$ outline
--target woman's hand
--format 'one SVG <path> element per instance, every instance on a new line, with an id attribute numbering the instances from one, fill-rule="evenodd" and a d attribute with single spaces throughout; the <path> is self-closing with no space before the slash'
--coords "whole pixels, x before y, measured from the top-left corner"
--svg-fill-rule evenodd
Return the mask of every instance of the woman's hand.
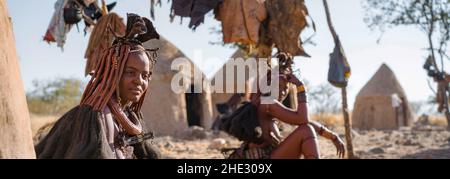
<path id="1" fill-rule="evenodd" d="M 343 142 L 341 138 L 336 134 L 334 134 L 332 140 L 332 141 L 336 148 L 337 152 L 337 156 L 340 158 L 344 158 L 345 156 L 345 147 Z"/>
<path id="2" fill-rule="evenodd" d="M 274 121 L 271 126 L 270 130 L 270 134 L 272 138 L 272 143 L 276 145 L 279 145 L 281 142 L 283 138 L 279 130 L 278 126 L 278 122 Z"/>

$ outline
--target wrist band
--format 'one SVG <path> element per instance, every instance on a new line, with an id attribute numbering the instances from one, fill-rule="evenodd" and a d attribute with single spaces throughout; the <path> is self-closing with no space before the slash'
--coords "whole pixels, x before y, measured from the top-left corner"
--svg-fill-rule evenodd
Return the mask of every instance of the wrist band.
<path id="1" fill-rule="evenodd" d="M 325 130 L 323 125 L 321 125 L 319 130 L 318 133 L 321 137 L 322 136 L 324 131 Z"/>

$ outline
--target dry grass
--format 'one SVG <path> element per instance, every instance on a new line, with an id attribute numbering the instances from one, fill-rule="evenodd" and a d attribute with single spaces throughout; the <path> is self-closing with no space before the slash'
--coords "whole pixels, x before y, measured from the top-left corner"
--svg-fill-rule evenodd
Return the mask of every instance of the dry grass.
<path id="1" fill-rule="evenodd" d="M 313 120 L 319 122 L 327 127 L 332 127 L 343 126 L 344 124 L 344 122 L 342 114 L 335 114 L 323 113 L 321 114 L 313 114 L 310 116 L 312 121 Z"/>
<path id="2" fill-rule="evenodd" d="M 429 120 L 430 125 L 439 126 L 447 126 L 447 121 L 445 117 L 446 116 L 431 116 L 430 115 Z"/>
<path id="3" fill-rule="evenodd" d="M 336 114 L 324 113 L 322 114 L 313 114 L 309 117 L 311 117 L 311 120 L 317 121 L 324 125 L 328 127 L 335 127 L 344 126 L 344 122 L 342 114 Z M 429 119 L 429 124 L 433 126 L 441 126 L 446 127 L 447 125 L 447 121 L 444 115 L 433 115 L 433 116 L 429 116 L 428 121 Z M 351 115 L 350 118 L 351 120 Z"/>
<path id="4" fill-rule="evenodd" d="M 42 115 L 30 114 L 30 118 L 32 131 L 32 135 L 35 136 L 37 133 L 39 129 L 48 124 L 51 123 L 55 122 L 58 118 L 58 116 L 48 116 Z"/>

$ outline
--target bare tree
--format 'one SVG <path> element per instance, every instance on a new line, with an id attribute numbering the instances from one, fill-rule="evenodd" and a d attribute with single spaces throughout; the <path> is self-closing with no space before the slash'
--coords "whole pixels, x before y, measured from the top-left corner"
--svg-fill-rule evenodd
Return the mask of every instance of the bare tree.
<path id="1" fill-rule="evenodd" d="M 444 66 L 445 59 L 450 60 L 448 53 L 448 43 L 450 40 L 450 0 L 388 0 L 384 1 L 374 0 L 366 0 L 362 2 L 366 13 L 364 19 L 370 28 L 374 29 L 378 29 L 383 33 L 386 29 L 401 26 L 412 26 L 421 30 L 426 36 L 428 41 L 428 45 L 427 49 L 430 55 L 428 56 L 429 65 L 434 68 L 432 73 L 429 73 L 430 77 L 434 77 L 436 81 L 443 81 L 445 73 Z M 449 88 L 447 83 L 444 90 L 445 96 L 443 101 L 446 117 L 449 124 L 450 124 L 450 113 L 448 105 L 448 94 Z M 440 64 L 435 61 L 439 58 Z"/>
<path id="2" fill-rule="evenodd" d="M 309 89 L 309 92 L 308 92 L 311 103 L 310 105 L 313 110 L 314 113 L 321 114 L 328 113 L 332 113 L 334 114 L 339 112 L 341 108 L 340 107 L 339 91 L 329 84 L 328 83 L 324 83 L 324 84 L 319 85 Z"/>
<path id="3" fill-rule="evenodd" d="M 84 88 L 85 84 L 80 80 L 75 78 L 57 78 L 53 80 L 33 80 L 34 90 L 29 92 L 26 94 L 29 112 L 34 114 L 57 115 L 63 114 L 79 104 Z"/>

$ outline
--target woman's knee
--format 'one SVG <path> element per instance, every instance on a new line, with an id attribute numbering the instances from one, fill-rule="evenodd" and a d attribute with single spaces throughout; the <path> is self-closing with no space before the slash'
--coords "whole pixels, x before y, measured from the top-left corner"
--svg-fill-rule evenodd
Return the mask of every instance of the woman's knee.
<path id="1" fill-rule="evenodd" d="M 314 129 L 311 125 L 307 124 L 302 125 L 298 126 L 296 130 L 294 132 L 297 136 L 303 139 L 310 138 L 316 138 L 316 133 Z"/>
<path id="2" fill-rule="evenodd" d="M 311 125 L 307 124 L 308 125 L 302 125 L 297 128 L 299 137 L 301 140 L 301 144 L 300 144 L 302 152 L 302 154 L 305 158 L 306 159 L 316 159 L 320 158 L 320 156 L 318 148 L 316 139 L 317 139 L 316 133 L 314 129 Z"/>

